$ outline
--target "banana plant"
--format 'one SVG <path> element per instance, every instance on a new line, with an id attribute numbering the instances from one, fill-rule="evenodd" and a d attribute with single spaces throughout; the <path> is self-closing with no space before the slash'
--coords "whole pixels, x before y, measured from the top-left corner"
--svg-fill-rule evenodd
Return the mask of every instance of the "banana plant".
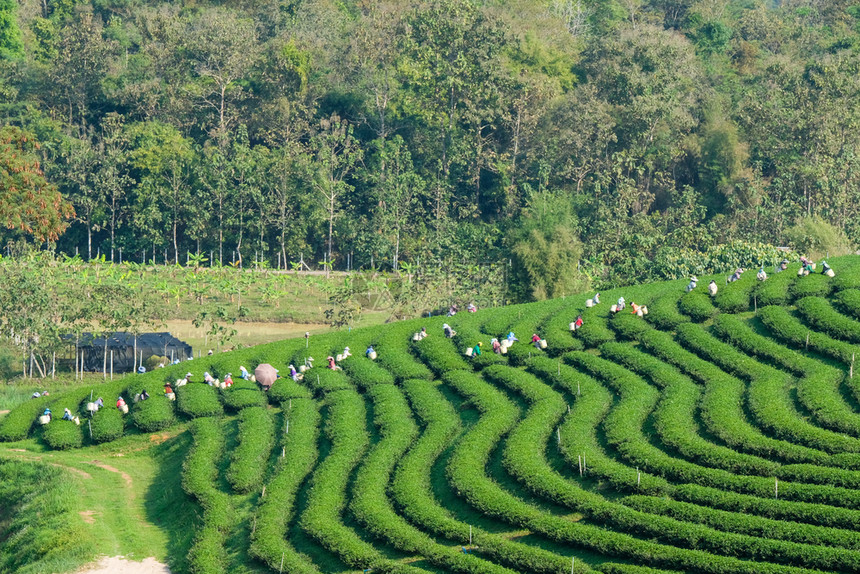
<path id="1" fill-rule="evenodd" d="M 193 267 L 195 274 L 199 274 L 201 270 L 204 266 L 204 264 L 208 262 L 208 258 L 202 253 L 195 254 L 188 254 L 188 261 L 187 265 Z"/>

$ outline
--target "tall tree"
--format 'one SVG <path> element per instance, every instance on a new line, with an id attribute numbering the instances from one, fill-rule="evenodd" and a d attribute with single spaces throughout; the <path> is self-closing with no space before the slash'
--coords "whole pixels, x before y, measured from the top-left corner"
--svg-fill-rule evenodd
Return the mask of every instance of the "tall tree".
<path id="1" fill-rule="evenodd" d="M 326 262 L 330 264 L 332 260 L 334 220 L 340 209 L 339 201 L 342 195 L 352 190 L 353 186 L 347 180 L 357 163 L 361 160 L 363 153 L 353 133 L 353 126 L 338 116 L 333 114 L 330 118 L 321 120 L 318 132 L 312 137 L 310 144 L 315 161 L 312 167 L 314 174 L 312 180 L 313 187 L 323 200 L 328 216 L 328 236 L 326 252 Z"/>
<path id="2" fill-rule="evenodd" d="M 0 0 L 0 59 L 9 58 L 18 58 L 24 53 L 20 30 L 18 26 L 17 17 L 17 2 L 14 0 Z"/>
<path id="3" fill-rule="evenodd" d="M 110 114 L 103 119 L 96 143 L 97 167 L 93 176 L 93 182 L 96 192 L 104 207 L 106 214 L 105 226 L 110 230 L 110 260 L 114 262 L 117 229 L 122 225 L 122 219 L 124 203 L 127 192 L 133 181 L 127 172 L 126 157 L 128 145 L 127 135 L 124 130 L 124 118 L 116 114 Z"/>
<path id="4" fill-rule="evenodd" d="M 491 163 L 496 150 L 491 142 L 502 116 L 502 95 L 508 88 L 505 75 L 501 69 L 501 52 L 506 40 L 505 30 L 500 23 L 487 17 L 475 3 L 452 0 L 435 0 L 414 10 L 407 19 L 408 32 L 404 37 L 402 50 L 405 57 L 402 80 L 407 91 L 405 98 L 409 110 L 425 127 L 416 134 L 416 140 L 427 155 L 425 163 L 433 172 L 434 209 L 438 230 L 447 214 L 450 205 L 458 216 L 470 216 L 480 214 L 482 171 Z M 468 193 L 456 197 L 452 206 L 449 202 L 449 192 L 462 190 Z"/>
<path id="5" fill-rule="evenodd" d="M 306 192 L 309 186 L 306 179 L 308 171 L 308 155 L 302 146 L 295 144 L 282 146 L 271 150 L 265 159 L 266 174 L 262 179 L 263 191 L 272 210 L 273 220 L 282 262 L 285 268 L 289 260 L 288 253 L 295 254 L 307 248 L 306 239 L 308 231 L 315 222 L 316 203 L 311 195 Z"/>
<path id="6" fill-rule="evenodd" d="M 71 204 L 61 196 L 56 187 L 45 179 L 38 154 L 41 145 L 32 134 L 17 127 L 5 126 L 0 129 L 0 223 L 8 229 L 15 230 L 25 236 L 31 237 L 40 242 L 47 240 L 55 241 L 68 225 L 68 219 L 74 216 L 74 210 Z"/>
<path id="7" fill-rule="evenodd" d="M 186 35 L 188 53 L 194 64 L 194 71 L 200 80 L 192 87 L 202 104 L 216 113 L 213 136 L 226 139 L 228 129 L 234 118 L 234 113 L 230 106 L 241 98 L 244 91 L 241 80 L 246 79 L 256 61 L 259 51 L 254 22 L 229 9 L 213 8 L 202 12 L 190 22 Z"/>
<path id="8" fill-rule="evenodd" d="M 99 231 L 101 227 L 101 218 L 98 214 L 102 205 L 94 184 L 94 173 L 96 169 L 97 161 L 96 153 L 88 136 L 82 138 L 69 138 L 62 144 L 63 174 L 63 188 L 69 197 L 75 208 L 78 221 L 86 227 L 87 239 L 87 255 L 89 260 L 93 258 L 92 250 L 93 246 L 92 236 L 94 231 Z"/>
<path id="9" fill-rule="evenodd" d="M 414 228 L 414 213 L 421 200 L 426 186 L 424 181 L 414 170 L 411 155 L 403 139 L 399 136 L 395 136 L 388 141 L 379 139 L 374 142 L 371 165 L 385 164 L 384 168 L 371 169 L 370 175 L 372 195 L 375 204 L 371 221 L 374 229 L 384 235 L 391 254 L 393 270 L 399 269 L 401 249 L 401 238 L 403 231 Z"/>
<path id="10" fill-rule="evenodd" d="M 180 135 L 174 127 L 156 122 L 147 122 L 130 125 L 131 147 L 129 153 L 131 164 L 139 173 L 137 217 L 139 225 L 144 225 L 154 240 L 166 230 L 168 240 L 172 242 L 174 253 L 174 263 L 179 264 L 179 227 L 194 216 L 196 209 L 191 169 L 194 156 L 191 142 Z"/>
<path id="11" fill-rule="evenodd" d="M 67 114 L 68 124 L 81 126 L 81 132 L 85 133 L 87 124 L 94 111 L 94 105 L 104 97 L 102 84 L 106 77 L 116 45 L 114 41 L 104 38 L 102 21 L 90 12 L 81 12 L 75 19 L 71 20 L 60 30 L 56 58 L 48 65 L 48 72 L 56 98 L 52 103 Z"/>

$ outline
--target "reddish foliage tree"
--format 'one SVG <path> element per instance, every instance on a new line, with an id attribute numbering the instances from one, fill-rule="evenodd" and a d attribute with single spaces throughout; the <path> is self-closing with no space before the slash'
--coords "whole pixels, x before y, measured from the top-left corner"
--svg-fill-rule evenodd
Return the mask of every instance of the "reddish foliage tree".
<path id="1" fill-rule="evenodd" d="M 0 221 L 7 229 L 14 229 L 32 236 L 38 241 L 55 240 L 68 228 L 68 219 L 74 216 L 74 210 L 71 204 L 65 200 L 55 186 L 47 181 L 41 168 L 37 152 L 40 146 L 32 134 L 13 126 L 0 127 Z"/>

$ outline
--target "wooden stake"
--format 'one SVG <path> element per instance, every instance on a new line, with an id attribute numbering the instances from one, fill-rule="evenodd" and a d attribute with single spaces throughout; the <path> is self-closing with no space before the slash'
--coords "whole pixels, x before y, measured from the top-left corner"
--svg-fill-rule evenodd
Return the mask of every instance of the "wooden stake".
<path id="1" fill-rule="evenodd" d="M 281 457 L 284 458 L 285 458 L 285 447 L 282 447 L 282 453 Z"/>
<path id="2" fill-rule="evenodd" d="M 558 427 L 557 430 L 557 441 L 559 445 L 561 444 L 560 429 L 560 427 Z"/>
<path id="3" fill-rule="evenodd" d="M 469 544 L 471 547 L 472 543 L 472 527 L 470 524 L 469 529 Z"/>
<path id="4" fill-rule="evenodd" d="M 266 489 L 265 485 L 262 489 L 262 491 L 261 498 L 265 496 Z"/>
<path id="5" fill-rule="evenodd" d="M 572 559 L 572 563 L 571 574 L 574 574 L 575 558 L 574 556 Z"/>
<path id="6" fill-rule="evenodd" d="M 282 552 L 282 559 L 281 564 L 279 569 L 279 573 L 282 573 L 283 569 L 284 558 L 285 556 L 285 552 Z"/>
<path id="7" fill-rule="evenodd" d="M 808 352 L 809 337 L 809 333 L 808 331 L 806 338 L 806 341 L 805 348 Z"/>
<path id="8" fill-rule="evenodd" d="M 581 478 L 583 474 L 583 472 L 582 456 L 578 455 L 579 469 L 579 473 Z"/>
<path id="9" fill-rule="evenodd" d="M 775 478 L 775 498 L 778 498 L 778 478 Z"/>

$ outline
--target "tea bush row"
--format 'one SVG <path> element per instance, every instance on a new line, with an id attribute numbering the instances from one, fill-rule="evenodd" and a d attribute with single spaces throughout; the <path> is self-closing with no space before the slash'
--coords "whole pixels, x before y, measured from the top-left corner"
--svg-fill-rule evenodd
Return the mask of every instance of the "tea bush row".
<path id="1" fill-rule="evenodd" d="M 238 429 L 238 444 L 232 451 L 231 462 L 226 474 L 227 479 L 236 493 L 246 493 L 256 490 L 262 486 L 262 481 L 274 443 L 275 430 L 273 416 L 267 409 L 258 406 L 243 409 L 239 414 Z"/>
<path id="2" fill-rule="evenodd" d="M 318 574 L 318 570 L 311 560 L 298 552 L 287 540 L 287 527 L 295 512 L 295 499 L 300 486 L 313 469 L 319 456 L 317 442 L 319 433 L 320 415 L 316 402 L 307 398 L 296 398 L 292 403 L 292 408 L 285 411 L 282 431 L 283 457 L 279 458 L 272 480 L 267 485 L 266 495 L 261 500 L 256 513 L 256 526 L 251 535 L 250 554 L 262 561 L 272 570 L 285 568 L 287 572 L 298 574 Z"/>

